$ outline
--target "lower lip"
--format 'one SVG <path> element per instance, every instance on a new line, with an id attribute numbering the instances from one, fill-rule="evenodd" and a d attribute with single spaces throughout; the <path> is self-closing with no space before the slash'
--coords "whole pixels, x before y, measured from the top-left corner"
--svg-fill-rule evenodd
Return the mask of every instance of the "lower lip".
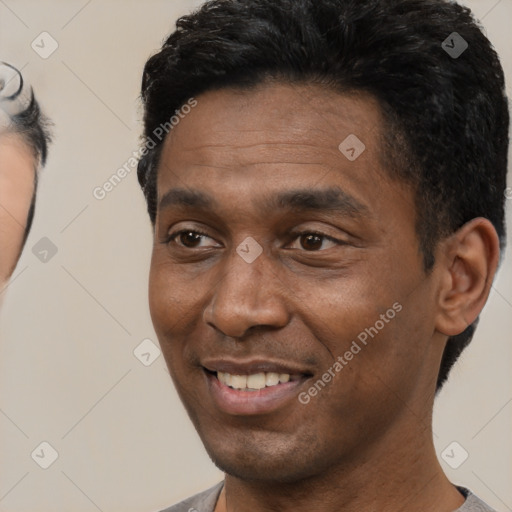
<path id="1" fill-rule="evenodd" d="M 267 414 L 275 411 L 281 408 L 288 402 L 297 398 L 298 394 L 298 389 L 302 384 L 304 379 L 282 383 L 255 391 L 243 391 L 234 389 L 220 382 L 215 375 L 205 372 L 207 378 L 209 390 L 217 407 L 225 413 L 233 415 L 250 415 Z"/>

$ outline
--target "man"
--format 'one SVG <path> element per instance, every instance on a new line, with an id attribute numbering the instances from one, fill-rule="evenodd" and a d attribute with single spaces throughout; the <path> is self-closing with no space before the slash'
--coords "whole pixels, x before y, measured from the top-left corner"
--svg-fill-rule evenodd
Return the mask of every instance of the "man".
<path id="1" fill-rule="evenodd" d="M 504 241 L 504 209 L 508 137 L 508 115 L 502 70 L 496 54 L 466 8 L 440 0 L 213 0 L 192 15 L 181 18 L 160 51 L 146 63 L 142 85 L 146 138 L 153 140 L 177 113 L 181 119 L 158 144 L 145 147 L 137 170 L 155 232 L 148 294 L 152 319 L 174 383 L 211 459 L 226 474 L 224 483 L 167 510 L 172 511 L 229 512 L 292 511 L 467 512 L 492 510 L 469 491 L 455 486 L 445 477 L 433 447 L 431 422 L 434 398 L 456 359 L 470 341 L 493 280 Z"/>
<path id="2" fill-rule="evenodd" d="M 46 120 L 42 115 L 31 89 L 23 80 L 22 76 L 17 69 L 8 64 L 0 62 L 0 291 L 3 297 L 3 290 L 16 265 L 29 232 L 33 218 L 35 203 L 38 167 L 45 164 L 49 139 Z"/>

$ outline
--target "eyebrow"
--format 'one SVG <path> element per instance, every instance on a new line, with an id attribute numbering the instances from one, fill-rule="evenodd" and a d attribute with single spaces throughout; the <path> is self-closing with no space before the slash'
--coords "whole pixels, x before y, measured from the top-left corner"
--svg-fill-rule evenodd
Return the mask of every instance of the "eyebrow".
<path id="1" fill-rule="evenodd" d="M 330 187 L 318 190 L 304 189 L 300 189 L 292 190 L 279 194 L 271 200 L 269 206 L 281 209 L 289 209 L 295 211 L 334 211 L 352 217 L 362 217 L 369 216 L 370 211 L 366 206 L 349 194 L 338 187 Z"/>
<path id="2" fill-rule="evenodd" d="M 369 209 L 359 201 L 338 187 L 330 187 L 318 190 L 304 189 L 295 189 L 280 193 L 266 200 L 265 207 L 269 209 L 290 210 L 297 212 L 308 211 L 334 211 L 352 217 L 364 217 L 369 215 Z M 158 209 L 162 210 L 171 207 L 183 207 L 203 209 L 212 209 L 218 205 L 217 201 L 209 195 L 200 191 L 181 188 L 175 188 L 166 192 L 159 201 Z"/>
<path id="3" fill-rule="evenodd" d="M 200 191 L 181 188 L 175 188 L 166 192 L 159 201 L 158 209 L 161 210 L 174 206 L 183 207 L 192 207 L 204 209 L 212 208 L 216 203 L 212 197 Z"/>

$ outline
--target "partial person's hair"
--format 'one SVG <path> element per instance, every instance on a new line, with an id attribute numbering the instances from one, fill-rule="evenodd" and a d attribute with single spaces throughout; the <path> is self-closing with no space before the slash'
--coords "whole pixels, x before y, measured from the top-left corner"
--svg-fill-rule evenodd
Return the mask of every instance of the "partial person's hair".
<path id="1" fill-rule="evenodd" d="M 0 127 L 0 134 L 5 133 L 18 135 L 26 146 L 30 149 L 34 158 L 35 167 L 34 180 L 34 190 L 26 225 L 23 246 L 28 236 L 33 220 L 35 208 L 38 175 L 37 171 L 40 166 L 44 166 L 47 160 L 48 146 L 51 141 L 51 136 L 49 128 L 50 123 L 47 117 L 43 114 L 32 89 L 27 83 L 18 69 L 7 63 L 0 61 L 0 106 L 2 117 L 0 121 L 4 121 Z"/>
<path id="2" fill-rule="evenodd" d="M 473 218 L 484 217 L 490 220 L 498 233 L 502 250 L 505 243 L 504 205 L 505 199 L 509 117 L 504 85 L 504 74 L 496 53 L 467 8 L 446 0 L 211 0 L 193 13 L 178 19 L 176 29 L 164 43 L 160 51 L 149 59 L 144 69 L 141 95 L 144 108 L 144 135 L 148 137 L 192 96 L 197 97 L 203 92 L 224 88 L 249 89 L 270 81 L 292 84 L 315 84 L 342 93 L 363 92 L 377 98 L 384 121 L 381 140 L 383 164 L 389 175 L 410 185 L 414 191 L 417 231 L 426 274 L 434 267 L 436 244 Z M 151 221 L 155 223 L 157 170 L 163 145 L 160 141 L 138 161 L 138 178 L 146 198 Z M 441 388 L 451 368 L 471 339 L 477 325 L 476 321 L 461 334 L 450 337 L 443 355 L 437 382 L 437 391 Z M 468 44 L 467 48 L 461 55 L 449 54 L 441 44 L 446 40 L 453 47 L 453 37 Z"/>

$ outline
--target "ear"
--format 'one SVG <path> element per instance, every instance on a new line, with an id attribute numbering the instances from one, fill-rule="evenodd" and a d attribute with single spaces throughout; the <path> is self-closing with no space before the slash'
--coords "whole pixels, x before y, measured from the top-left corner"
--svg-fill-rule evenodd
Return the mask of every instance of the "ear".
<path id="1" fill-rule="evenodd" d="M 439 258 L 441 276 L 438 303 L 438 314 L 436 320 L 436 330 L 447 336 L 455 336 L 464 331 L 479 315 L 487 300 L 499 260 L 499 238 L 493 225 L 489 220 L 482 218 L 475 218 L 464 225 L 455 233 L 441 244 Z"/>

